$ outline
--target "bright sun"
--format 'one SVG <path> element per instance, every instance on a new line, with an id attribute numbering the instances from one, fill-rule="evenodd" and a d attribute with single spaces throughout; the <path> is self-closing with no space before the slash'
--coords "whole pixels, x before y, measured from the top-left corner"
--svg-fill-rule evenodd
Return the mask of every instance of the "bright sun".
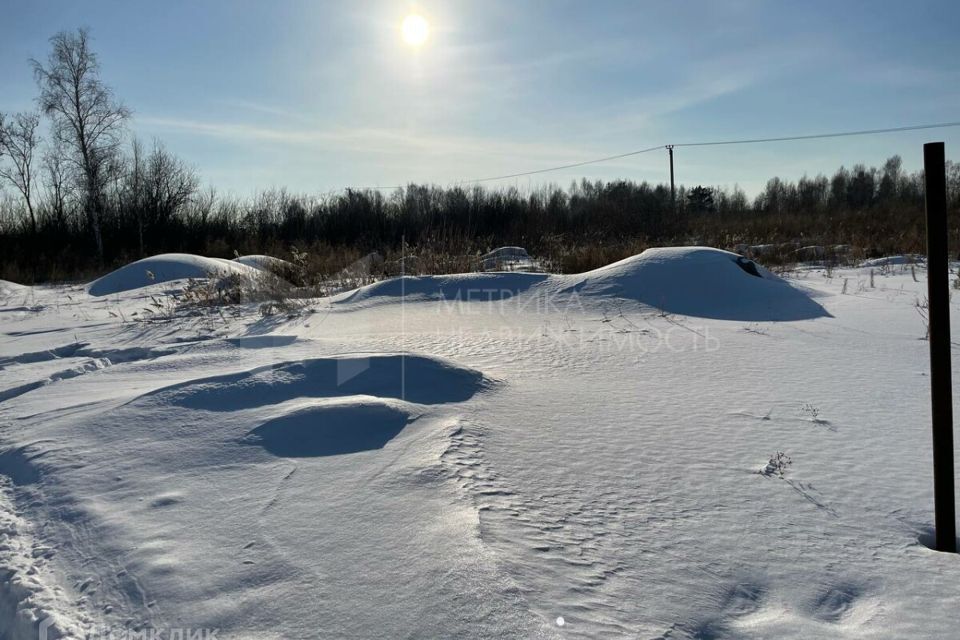
<path id="1" fill-rule="evenodd" d="M 412 46 L 418 46 L 423 44 L 426 40 L 429 34 L 429 23 L 421 16 L 414 14 L 408 16 L 402 21 L 401 28 L 402 35 L 404 42 Z"/>

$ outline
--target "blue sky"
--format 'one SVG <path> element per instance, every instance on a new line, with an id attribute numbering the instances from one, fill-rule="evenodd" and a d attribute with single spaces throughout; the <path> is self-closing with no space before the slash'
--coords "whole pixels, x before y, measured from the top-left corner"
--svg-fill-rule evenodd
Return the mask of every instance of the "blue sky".
<path id="1" fill-rule="evenodd" d="M 311 194 L 347 187 L 427 182 L 439 184 L 548 167 L 666 143 L 802 134 L 960 120 L 960 2 L 806 1 L 627 2 L 597 1 L 354 2 L 213 0 L 165 2 L 4 0 L 0 30 L 0 112 L 31 108 L 36 90 L 27 59 L 46 57 L 49 37 L 59 30 L 89 26 L 102 66 L 102 76 L 134 112 L 130 130 L 146 140 L 156 137 L 198 169 L 205 182 L 242 196 L 275 185 Z M 888 155 L 901 154 L 906 169 L 919 169 L 923 141 L 944 140 L 949 158 L 960 148 L 960 128 L 845 139 L 677 150 L 677 180 L 685 184 L 740 185 L 753 194 L 772 174 L 791 179 L 860 162 L 879 165 Z M 666 151 L 502 183 L 525 188 L 549 181 L 565 186 L 574 178 L 667 181 Z M 418 49 L 403 43 L 398 26 L 408 13 L 422 14 L 432 26 L 429 40 Z"/>

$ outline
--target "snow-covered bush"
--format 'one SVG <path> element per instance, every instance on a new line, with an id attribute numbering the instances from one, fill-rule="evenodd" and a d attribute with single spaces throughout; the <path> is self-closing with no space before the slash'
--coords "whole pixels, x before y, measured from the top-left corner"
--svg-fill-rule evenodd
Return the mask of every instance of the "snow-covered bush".
<path id="1" fill-rule="evenodd" d="M 788 468 L 792 463 L 791 458 L 781 451 L 776 451 L 770 458 L 764 468 L 760 470 L 759 474 L 769 477 L 775 476 L 783 478 Z"/>

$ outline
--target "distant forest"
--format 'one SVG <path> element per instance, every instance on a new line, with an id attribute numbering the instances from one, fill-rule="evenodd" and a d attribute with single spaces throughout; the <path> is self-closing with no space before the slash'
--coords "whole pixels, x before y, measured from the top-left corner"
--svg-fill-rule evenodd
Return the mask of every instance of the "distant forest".
<path id="1" fill-rule="evenodd" d="M 668 185 L 624 180 L 609 182 L 589 181 L 522 191 L 515 188 L 447 187 L 413 184 L 389 193 L 362 189 L 311 197 L 274 189 L 245 200 L 219 195 L 213 188 L 202 188 L 198 172 L 155 140 L 148 146 L 128 133 L 129 112 L 103 81 L 86 30 L 56 34 L 47 61 L 31 61 L 39 89 L 38 110 L 0 116 L 0 278 L 25 283 L 86 278 L 137 258 L 164 252 L 185 252 L 220 257 L 261 252 L 287 258 L 292 251 L 305 252 L 319 273 L 333 273 L 374 250 L 388 259 L 402 250 L 419 258 L 414 267 L 423 272 L 470 269 L 476 255 L 502 245 L 520 245 L 558 271 L 571 272 L 594 268 L 656 245 L 700 244 L 732 249 L 740 245 L 775 244 L 783 246 L 763 259 L 775 262 L 791 261 L 801 247 L 846 245 L 843 256 L 860 257 L 925 250 L 922 174 L 904 172 L 898 155 L 878 167 L 839 168 L 832 176 L 803 177 L 794 182 L 771 177 L 762 193 L 750 200 L 741 189 L 679 186 L 674 203 Z M 960 218 L 960 164 L 948 162 L 948 201 L 953 229 Z M 960 249 L 960 237 L 952 237 L 953 253 Z"/>

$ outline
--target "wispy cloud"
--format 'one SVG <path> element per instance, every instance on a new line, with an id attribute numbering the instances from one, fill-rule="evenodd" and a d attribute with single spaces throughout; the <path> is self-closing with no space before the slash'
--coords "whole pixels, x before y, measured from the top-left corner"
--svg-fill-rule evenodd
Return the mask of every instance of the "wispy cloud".
<path id="1" fill-rule="evenodd" d="M 297 112 L 279 107 L 241 99 L 232 98 L 230 99 L 222 99 L 214 101 L 218 104 L 231 109 L 256 113 L 269 116 L 287 121 L 294 121 L 302 123 L 311 123 L 310 119 Z"/>
<path id="2" fill-rule="evenodd" d="M 769 79 L 789 73 L 793 69 L 828 55 L 833 48 L 825 41 L 814 47 L 810 41 L 795 40 L 754 46 L 708 59 L 689 61 L 678 69 L 663 87 L 650 87 L 636 98 L 618 103 L 597 116 L 595 126 L 586 128 L 592 135 L 605 136 L 642 131 L 661 118 L 761 85 Z"/>
<path id="3" fill-rule="evenodd" d="M 327 130 L 316 128 L 280 128 L 246 124 L 151 116 L 137 118 L 137 123 L 151 129 L 200 135 L 234 142 L 257 143 L 273 143 L 287 146 L 353 153 L 403 156 L 470 157 L 487 159 L 494 165 L 512 168 L 523 162 L 556 163 L 560 164 L 579 161 L 608 152 L 604 150 L 579 148 L 562 144 L 527 142 L 497 138 L 439 134 L 413 131 L 370 128 L 348 128 Z"/>
<path id="4" fill-rule="evenodd" d="M 504 60 L 478 63 L 465 71 L 471 74 L 500 78 L 502 73 L 511 77 L 524 78 L 534 73 L 539 73 L 546 70 L 579 65 L 599 64 L 622 61 L 627 54 L 631 55 L 635 63 L 638 58 L 635 43 L 619 40 L 610 40 L 603 42 L 572 48 L 543 52 L 538 55 L 516 60 Z"/>

